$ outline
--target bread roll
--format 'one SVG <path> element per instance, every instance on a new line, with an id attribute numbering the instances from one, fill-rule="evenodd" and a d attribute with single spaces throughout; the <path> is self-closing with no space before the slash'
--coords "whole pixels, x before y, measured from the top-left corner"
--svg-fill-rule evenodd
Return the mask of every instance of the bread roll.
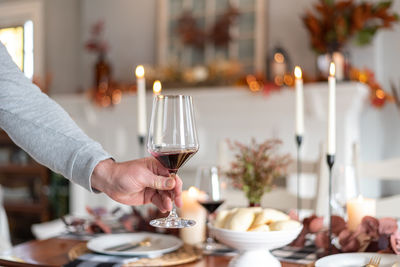
<path id="1" fill-rule="evenodd" d="M 281 231 L 298 229 L 301 225 L 298 221 L 290 220 L 287 220 L 283 221 L 278 221 L 274 222 L 269 225 L 271 231 Z"/>
<path id="2" fill-rule="evenodd" d="M 251 226 L 254 219 L 254 213 L 251 209 L 243 208 L 239 208 L 238 210 L 234 212 L 231 216 L 228 217 L 224 226 L 224 228 L 231 230 L 238 231 L 247 231 L 247 229 Z"/>
<path id="3" fill-rule="evenodd" d="M 289 220 L 290 218 L 288 215 L 280 211 L 273 209 L 271 209 L 267 208 L 258 213 L 253 222 L 252 226 L 256 226 L 265 224 L 269 224 L 276 221 L 282 221 Z"/>
<path id="4" fill-rule="evenodd" d="M 265 224 L 263 225 L 258 225 L 254 227 L 251 227 L 247 230 L 250 232 L 269 232 L 270 230 L 269 226 Z"/>
<path id="5" fill-rule="evenodd" d="M 230 213 L 232 213 L 232 210 L 222 210 L 218 212 L 214 223 L 214 226 L 219 228 L 223 228 Z"/>

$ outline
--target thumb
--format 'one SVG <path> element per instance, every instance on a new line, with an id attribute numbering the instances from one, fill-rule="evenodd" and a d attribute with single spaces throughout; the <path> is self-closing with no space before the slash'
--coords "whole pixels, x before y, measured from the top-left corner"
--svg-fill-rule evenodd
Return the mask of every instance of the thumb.
<path id="1" fill-rule="evenodd" d="M 176 183 L 175 184 L 175 179 L 171 177 L 160 176 L 152 174 L 151 174 L 143 181 L 145 186 L 148 187 L 155 189 L 162 190 L 170 190 L 174 188 Z"/>

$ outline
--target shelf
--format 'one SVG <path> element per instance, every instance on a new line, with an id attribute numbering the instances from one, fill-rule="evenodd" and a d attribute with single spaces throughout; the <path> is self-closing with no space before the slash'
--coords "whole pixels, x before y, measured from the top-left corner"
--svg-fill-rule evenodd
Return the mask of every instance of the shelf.
<path id="1" fill-rule="evenodd" d="M 34 163 L 34 164 L 27 165 L 9 164 L 1 166 L 0 164 L 0 173 L 17 174 L 42 174 L 45 170 L 46 172 L 46 168 L 38 164 Z"/>
<path id="2" fill-rule="evenodd" d="M 46 212 L 47 205 L 43 203 L 35 203 L 22 201 L 16 202 L 18 201 L 11 201 L 9 202 L 4 202 L 4 207 L 7 213 L 8 212 L 19 212 L 23 213 L 40 214 Z"/>

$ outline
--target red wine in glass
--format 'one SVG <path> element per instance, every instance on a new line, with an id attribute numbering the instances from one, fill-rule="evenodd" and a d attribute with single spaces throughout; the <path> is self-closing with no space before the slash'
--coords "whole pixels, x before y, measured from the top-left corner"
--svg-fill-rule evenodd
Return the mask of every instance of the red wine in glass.
<path id="1" fill-rule="evenodd" d="M 210 214 L 214 213 L 218 208 L 218 207 L 224 203 L 224 200 L 207 200 L 203 201 L 199 201 L 199 202 L 209 213 Z"/>
<path id="2" fill-rule="evenodd" d="M 161 149 L 157 149 L 153 151 L 151 151 L 151 153 L 164 167 L 168 169 L 170 173 L 176 173 L 181 166 L 194 155 L 197 151 L 198 150 L 193 150 L 187 149 L 175 151 L 168 151 L 166 148 L 165 150 Z"/>

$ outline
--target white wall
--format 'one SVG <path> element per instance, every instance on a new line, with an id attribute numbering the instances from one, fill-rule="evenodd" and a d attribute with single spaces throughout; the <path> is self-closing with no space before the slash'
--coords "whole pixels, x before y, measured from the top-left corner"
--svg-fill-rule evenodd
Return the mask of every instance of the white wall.
<path id="1" fill-rule="evenodd" d="M 100 19 L 105 21 L 105 38 L 109 43 L 111 47 L 109 55 L 109 59 L 113 67 L 113 76 L 117 81 L 124 82 L 134 82 L 133 68 L 139 64 L 155 64 L 156 58 L 156 12 L 156 0 L 81 0 L 81 43 L 83 43 L 89 38 L 89 31 L 92 24 Z M 81 75 L 80 79 L 84 87 L 87 88 L 92 85 L 92 75 L 93 65 L 96 59 L 95 55 L 92 55 L 83 49 L 81 49 Z"/>
<path id="2" fill-rule="evenodd" d="M 311 4 L 315 2 L 315 0 L 307 0 L 295 1 L 296 3 L 292 0 L 269 0 L 269 19 L 268 17 L 269 24 L 268 41 L 270 50 L 279 45 L 286 49 L 290 57 L 293 64 L 301 66 L 306 73 L 313 75 L 316 69 L 316 63 L 315 65 L 316 56 L 310 48 L 308 33 L 303 25 L 301 18 L 305 11 L 307 9 L 311 8 Z"/>
<path id="3" fill-rule="evenodd" d="M 50 93 L 60 93 L 75 92 L 80 88 L 81 84 L 79 77 L 79 72 L 80 61 L 79 54 L 81 43 L 79 38 L 80 24 L 80 18 L 79 13 L 80 7 L 79 0 L 45 0 L 45 54 L 46 70 L 52 77 Z"/>

